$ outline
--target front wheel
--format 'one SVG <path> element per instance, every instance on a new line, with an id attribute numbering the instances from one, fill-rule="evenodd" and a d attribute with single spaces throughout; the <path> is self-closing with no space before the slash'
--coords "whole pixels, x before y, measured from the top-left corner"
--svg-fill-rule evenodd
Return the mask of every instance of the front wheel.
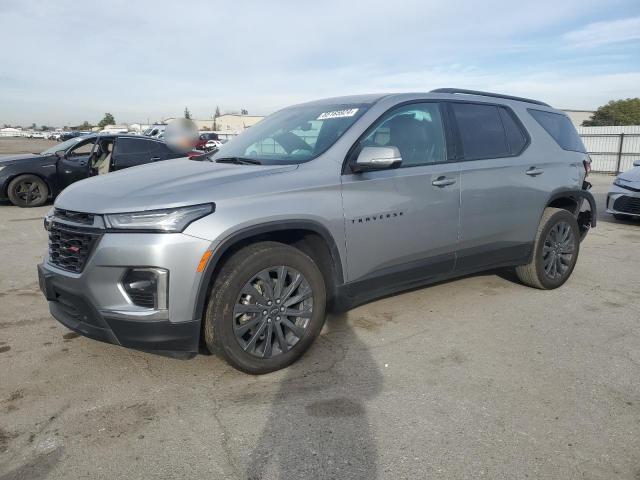
<path id="1" fill-rule="evenodd" d="M 15 178 L 9 183 L 8 190 L 8 196 L 10 200 L 14 205 L 25 208 L 42 206 L 48 200 L 49 190 L 46 183 L 39 176 L 27 174 L 29 175 L 21 175 Z"/>
<path id="2" fill-rule="evenodd" d="M 326 289 L 322 274 L 313 260 L 298 249 L 277 242 L 262 242 L 242 249 L 231 256 L 222 267 L 214 283 L 207 308 L 204 324 L 204 334 L 207 347 L 212 352 L 219 352 L 234 367 L 247 373 L 262 374 L 281 369 L 293 363 L 308 349 L 320 332 L 325 321 Z"/>
<path id="3" fill-rule="evenodd" d="M 554 289 L 564 284 L 571 274 L 575 266 L 578 257 L 580 245 L 580 231 L 575 217 L 568 211 L 556 208 L 545 208 L 537 232 L 532 259 L 528 264 L 516 267 L 516 274 L 525 285 L 541 289 Z"/>

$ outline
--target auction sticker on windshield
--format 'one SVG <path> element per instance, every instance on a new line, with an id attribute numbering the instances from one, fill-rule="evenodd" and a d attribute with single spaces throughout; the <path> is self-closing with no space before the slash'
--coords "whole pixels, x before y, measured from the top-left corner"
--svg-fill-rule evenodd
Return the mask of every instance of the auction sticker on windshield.
<path id="1" fill-rule="evenodd" d="M 350 109 L 346 109 L 327 112 L 321 113 L 317 118 L 317 120 L 324 120 L 328 119 L 337 118 L 352 117 L 358 112 L 358 108 L 354 108 Z"/>

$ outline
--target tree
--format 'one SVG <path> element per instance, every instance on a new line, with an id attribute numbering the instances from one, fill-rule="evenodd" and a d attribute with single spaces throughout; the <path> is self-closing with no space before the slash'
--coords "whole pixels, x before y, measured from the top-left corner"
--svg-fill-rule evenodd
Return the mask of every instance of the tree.
<path id="1" fill-rule="evenodd" d="M 51 130 L 52 127 L 50 127 L 45 125 L 41 125 L 40 130 L 42 131 L 46 131 Z"/>
<path id="2" fill-rule="evenodd" d="M 594 113 L 590 119 L 583 121 L 582 126 L 607 126 L 636 125 L 640 125 L 640 98 L 629 98 L 625 100 L 612 100 L 605 105 L 598 108 Z"/>
<path id="3" fill-rule="evenodd" d="M 241 115 L 248 115 L 248 110 L 247 110 L 243 108 L 242 110 L 241 108 Z"/>
<path id="4" fill-rule="evenodd" d="M 187 107 L 185 107 L 184 114 L 184 118 L 187 119 L 191 119 L 191 115 Z"/>
<path id="5" fill-rule="evenodd" d="M 36 128 L 36 124 L 35 122 L 31 124 L 31 129 L 35 130 Z"/>
<path id="6" fill-rule="evenodd" d="M 214 115 L 212 130 L 214 131 L 218 130 L 217 123 L 217 118 L 219 118 L 221 116 L 219 106 L 216 106 L 215 112 Z"/>
<path id="7" fill-rule="evenodd" d="M 102 130 L 106 125 L 115 125 L 115 119 L 111 113 L 105 113 L 105 114 L 102 120 L 98 123 L 98 128 L 99 126 Z"/>

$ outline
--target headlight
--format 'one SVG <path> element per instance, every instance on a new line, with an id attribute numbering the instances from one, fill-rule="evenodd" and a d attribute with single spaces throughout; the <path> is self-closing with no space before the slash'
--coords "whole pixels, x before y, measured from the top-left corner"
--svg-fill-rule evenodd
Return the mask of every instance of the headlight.
<path id="1" fill-rule="evenodd" d="M 616 178 L 613 183 L 613 184 L 622 188 L 628 189 L 628 185 L 621 180 L 620 178 Z"/>
<path id="2" fill-rule="evenodd" d="M 108 229 L 115 230 L 129 230 L 146 231 L 169 232 L 181 232 L 192 222 L 205 216 L 215 211 L 215 204 L 204 204 L 194 206 L 126 213 L 105 215 L 105 222 Z"/>

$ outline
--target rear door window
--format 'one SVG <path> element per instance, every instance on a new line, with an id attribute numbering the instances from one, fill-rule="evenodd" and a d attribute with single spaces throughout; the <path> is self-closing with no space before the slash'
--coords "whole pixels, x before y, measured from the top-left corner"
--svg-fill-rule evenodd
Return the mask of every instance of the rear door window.
<path id="1" fill-rule="evenodd" d="M 452 103 L 452 109 L 458 128 L 465 160 L 470 160 L 511 156 L 511 154 L 498 107 L 493 105 L 466 103 Z"/>
<path id="2" fill-rule="evenodd" d="M 115 149 L 113 155 L 117 168 L 125 168 L 149 162 L 151 156 L 150 152 L 151 148 L 150 141 L 139 138 L 131 138 L 121 137 L 116 140 Z"/>
<path id="3" fill-rule="evenodd" d="M 582 141 L 569 118 L 562 114 L 539 110 L 529 109 L 528 111 L 533 117 L 553 138 L 559 146 L 565 150 L 574 151 L 582 153 L 587 153 Z"/>

